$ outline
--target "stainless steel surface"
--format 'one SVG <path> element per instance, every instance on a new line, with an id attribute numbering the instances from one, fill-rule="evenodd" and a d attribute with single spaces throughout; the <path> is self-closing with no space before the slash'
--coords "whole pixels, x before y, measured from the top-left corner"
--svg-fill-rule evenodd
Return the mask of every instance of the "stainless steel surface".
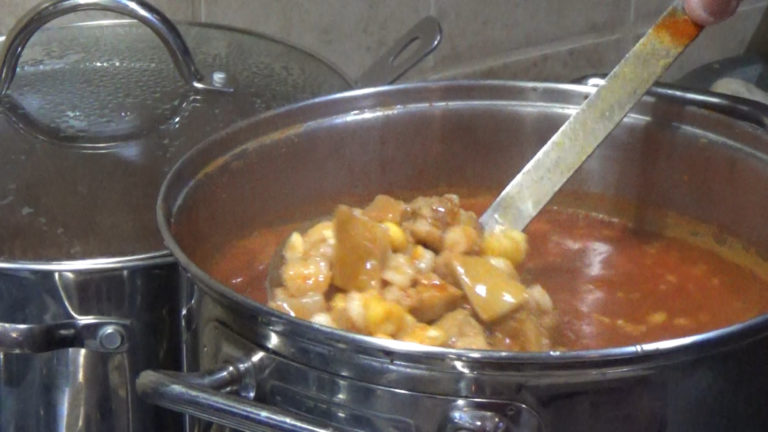
<path id="1" fill-rule="evenodd" d="M 281 409 L 246 401 L 241 397 L 220 392 L 215 389 L 210 389 L 193 381 L 193 377 L 176 373 L 147 371 L 142 373 L 137 383 L 139 394 L 149 402 L 184 413 L 188 413 L 238 430 L 253 431 L 317 432 L 333 430 L 320 421 L 301 418 Z"/>
<path id="2" fill-rule="evenodd" d="M 699 33 L 700 27 L 692 22 L 681 5 L 675 2 L 621 61 L 608 76 L 604 84 L 587 99 L 580 108 L 549 140 L 514 178 L 480 218 L 480 223 L 488 230 L 498 225 L 523 230 L 559 189 L 616 126 L 632 107 Z M 684 30 L 680 30 L 680 26 L 689 26 Z M 690 33 L 682 35 L 686 30 Z"/>
<path id="3" fill-rule="evenodd" d="M 379 430 L 389 425 L 395 430 L 414 430 L 420 417 L 433 417 L 442 421 L 437 431 L 499 431 L 542 431 L 540 421 L 533 411 L 524 404 L 481 400 L 457 400 L 446 406 L 444 398 L 436 398 L 432 395 L 401 392 L 397 419 L 393 416 L 382 416 L 376 412 L 367 412 L 355 403 L 331 403 L 324 407 L 317 407 L 320 398 L 310 393 L 293 395 L 283 389 L 297 388 L 296 383 L 309 376 L 314 382 L 342 383 L 347 397 L 366 399 L 380 397 L 392 397 L 374 386 L 330 376 L 319 371 L 310 371 L 258 350 L 247 360 L 234 366 L 227 366 L 213 373 L 198 373 L 184 374 L 165 371 L 145 371 L 136 382 L 140 396 L 148 401 L 170 409 L 191 414 L 230 427 L 246 431 L 278 430 L 285 431 L 335 431 Z M 254 387 L 260 389 L 259 394 L 282 393 L 282 399 L 289 410 L 245 400 L 260 396 L 237 391 L 237 386 L 265 375 L 270 374 L 270 383 L 260 380 Z M 322 419 L 328 417 L 328 410 L 337 418 L 346 420 L 332 424 Z M 326 415 L 317 415 L 313 418 L 307 414 L 325 410 Z M 229 354 L 238 353 L 241 357 L 247 353 L 234 351 Z M 323 390 L 316 388 L 309 391 L 318 392 Z M 266 390 L 258 387 L 266 383 Z"/>
<path id="4" fill-rule="evenodd" d="M 47 23 L 62 16 L 81 11 L 98 10 L 116 13 L 130 17 L 144 24 L 158 36 L 167 50 L 181 78 L 191 86 L 206 89 L 222 90 L 222 87 L 210 86 L 203 83 L 203 77 L 193 61 L 190 51 L 180 33 L 173 23 L 151 4 L 142 1 L 124 0 L 55 0 L 41 3 L 21 17 L 10 31 L 0 52 L 0 97 L 6 94 L 12 83 L 20 58 L 25 46 L 36 32 Z"/>
<path id="5" fill-rule="evenodd" d="M 321 419 L 342 430 L 353 425 L 368 431 L 404 430 L 437 431 L 455 416 L 457 404 L 466 403 L 481 412 L 504 413 L 503 405 L 527 407 L 525 418 L 537 420 L 542 431 L 761 430 L 768 428 L 768 376 L 763 372 L 768 356 L 768 315 L 709 333 L 673 340 L 593 351 L 525 353 L 431 348 L 342 332 L 288 317 L 236 292 L 210 277 L 205 270 L 226 244 L 275 223 L 297 222 L 328 214 L 338 202 L 364 203 L 380 192 L 404 197 L 437 190 L 499 192 L 510 173 L 517 172 L 595 89 L 587 86 L 526 83 L 452 82 L 397 86 L 336 95 L 278 110 L 237 126 L 191 151 L 171 172 L 162 189 L 156 212 L 163 237 L 188 274 L 184 281 L 184 371 L 219 370 L 225 365 L 257 360 L 257 372 L 240 380 L 237 393 L 255 401 Z M 710 224 L 755 248 L 755 253 L 768 258 L 768 232 L 764 223 L 768 202 L 759 191 L 768 189 L 768 135 L 764 129 L 706 110 L 645 96 L 554 198 L 558 203 L 587 205 L 578 199 L 589 193 L 636 204 L 627 216 L 639 226 L 664 222 L 653 218 L 653 209 L 663 209 Z M 192 423 L 192 430 L 209 430 L 206 423 Z M 593 208 L 610 214 L 612 207 Z"/>
<path id="6" fill-rule="evenodd" d="M 3 352 L 24 353 L 41 353 L 60 349 L 77 348 L 87 348 L 91 350 L 113 352 L 125 350 L 125 327 L 129 326 L 129 322 L 124 320 L 89 318 L 90 319 L 71 320 L 37 325 L 0 323 L 0 348 Z"/>
<path id="7" fill-rule="evenodd" d="M 431 16 L 427 16 L 418 22 L 394 43 L 392 47 L 388 50 L 365 71 L 357 80 L 357 87 L 370 87 L 393 83 L 436 49 L 442 38 L 442 32 L 439 21 Z"/>
<path id="8" fill-rule="evenodd" d="M 515 403 L 503 402 L 475 401 L 462 400 L 455 403 L 448 415 L 444 425 L 439 429 L 446 432 L 513 432 L 517 431 L 536 432 L 543 432 L 541 421 L 532 410 L 524 405 Z"/>
<path id="9" fill-rule="evenodd" d="M 181 418 L 140 400 L 135 389 L 135 379 L 142 370 L 159 367 L 178 368 L 182 365 L 178 346 L 181 342 L 179 313 L 178 268 L 171 259 L 146 261 L 128 268 L 118 264 L 111 268 L 93 269 L 86 268 L 50 271 L 17 268 L 0 270 L 0 340 L 0 431 L 70 432 L 75 431 L 114 431 L 119 432 L 181 430 Z"/>
<path id="10" fill-rule="evenodd" d="M 373 431 L 386 430 L 409 431 L 421 430 L 524 431 L 534 432 L 543 431 L 541 420 L 531 408 L 521 403 L 473 398 L 450 398 L 413 392 L 397 391 L 378 385 L 346 379 L 320 370 L 314 370 L 255 348 L 224 327 L 212 323 L 208 330 L 216 335 L 205 356 L 205 361 L 227 365 L 213 372 L 183 374 L 166 371 L 146 371 L 136 380 L 140 396 L 146 400 L 177 411 L 189 413 L 213 422 L 246 431 L 276 430 L 299 431 Z M 384 413 L 358 402 L 372 400 L 387 408 Z M 270 400 L 274 406 L 269 406 L 252 400 Z"/>

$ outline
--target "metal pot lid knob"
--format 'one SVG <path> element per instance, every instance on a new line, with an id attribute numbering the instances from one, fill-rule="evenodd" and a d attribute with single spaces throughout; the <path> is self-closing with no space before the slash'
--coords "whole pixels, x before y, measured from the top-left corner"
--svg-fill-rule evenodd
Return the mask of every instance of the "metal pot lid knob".
<path id="1" fill-rule="evenodd" d="M 31 38 L 41 27 L 57 18 L 76 12 L 97 10 L 111 12 L 131 17 L 144 24 L 157 35 L 167 50 L 179 74 L 184 81 L 194 88 L 224 91 L 232 90 L 224 87 L 206 84 L 192 57 L 190 50 L 176 26 L 159 10 L 146 2 L 130 0 L 59 0 L 44 2 L 27 12 L 14 26 L 10 31 L 0 53 L 2 60 L 0 67 L 0 96 L 6 95 L 15 76 L 19 61 L 24 48 Z"/>

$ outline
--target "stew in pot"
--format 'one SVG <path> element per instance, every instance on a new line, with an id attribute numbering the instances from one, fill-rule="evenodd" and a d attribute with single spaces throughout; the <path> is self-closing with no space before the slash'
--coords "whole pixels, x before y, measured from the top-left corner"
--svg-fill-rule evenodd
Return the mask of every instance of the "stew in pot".
<path id="1" fill-rule="evenodd" d="M 446 347 L 530 351 L 557 349 L 591 349 L 629 345 L 686 336 L 734 324 L 768 312 L 768 283 L 754 272 L 705 249 L 674 238 L 635 229 L 621 221 L 586 212 L 547 207 L 528 226 L 525 235 L 511 231 L 482 233 L 476 217 L 492 200 L 491 196 L 462 200 L 450 195 L 422 197 L 407 203 L 383 195 L 361 210 L 339 205 L 332 221 L 321 222 L 303 234 L 293 233 L 297 225 L 258 230 L 252 236 L 229 245 L 208 270 L 214 277 L 245 295 L 266 303 L 264 286 L 270 257 L 286 237 L 282 273 L 284 286 L 276 290 L 271 307 L 317 323 L 372 335 Z"/>

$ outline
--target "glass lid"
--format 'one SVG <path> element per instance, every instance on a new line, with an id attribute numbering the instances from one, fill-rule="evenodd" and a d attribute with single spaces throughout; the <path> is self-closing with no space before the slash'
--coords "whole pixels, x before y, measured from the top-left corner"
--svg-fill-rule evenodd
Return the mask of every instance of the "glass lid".
<path id="1" fill-rule="evenodd" d="M 4 41 L 0 81 L 0 220 L 0 264 L 47 263 L 99 259 L 120 259 L 166 254 L 155 221 L 155 205 L 159 187 L 168 171 L 182 155 L 204 139 L 234 123 L 270 109 L 351 88 L 350 81 L 328 63 L 291 45 L 256 34 L 218 26 L 195 24 L 174 26 L 155 9 L 141 1 L 57 1 L 39 6 L 19 22 Z M 103 21 L 37 30 L 51 20 L 68 13 L 88 9 L 108 10 L 139 19 L 135 21 Z"/>

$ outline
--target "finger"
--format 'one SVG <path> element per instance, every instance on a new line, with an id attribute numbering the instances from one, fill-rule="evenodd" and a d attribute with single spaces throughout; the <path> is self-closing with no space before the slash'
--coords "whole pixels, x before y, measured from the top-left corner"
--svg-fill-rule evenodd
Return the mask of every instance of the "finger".
<path id="1" fill-rule="evenodd" d="M 721 21 L 729 17 L 734 14 L 739 5 L 740 0 L 685 0 L 684 7 L 689 16 L 696 22 L 701 25 L 711 25 Z"/>

